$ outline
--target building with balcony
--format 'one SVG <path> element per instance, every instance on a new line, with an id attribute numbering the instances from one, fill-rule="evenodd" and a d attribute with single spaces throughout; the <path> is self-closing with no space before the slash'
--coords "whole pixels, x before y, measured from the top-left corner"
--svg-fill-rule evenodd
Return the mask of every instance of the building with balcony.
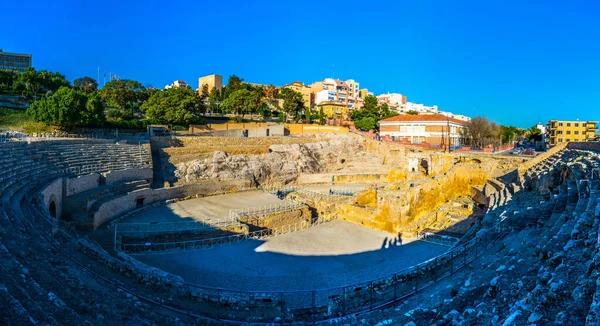
<path id="1" fill-rule="evenodd" d="M 348 119 L 349 111 L 348 107 L 344 104 L 336 101 L 324 101 L 317 104 L 317 108 L 321 113 L 321 109 L 325 116 L 329 118 L 344 119 Z"/>
<path id="2" fill-rule="evenodd" d="M 461 132 L 466 121 L 448 117 L 440 114 L 428 114 L 422 115 L 400 115 L 385 119 L 379 121 L 380 133 L 381 137 L 389 136 L 395 141 L 405 141 L 414 144 L 428 143 L 432 147 L 441 147 L 442 145 L 454 147 L 461 146 L 462 142 Z"/>
<path id="3" fill-rule="evenodd" d="M 198 83 L 199 83 L 198 92 L 201 96 L 207 96 L 211 92 L 214 87 L 218 90 L 222 90 L 223 84 L 222 76 L 215 74 L 211 74 L 211 75 L 200 77 Z"/>
<path id="4" fill-rule="evenodd" d="M 345 105 L 350 110 L 355 110 L 357 107 L 358 99 L 360 95 L 359 83 L 351 79 L 346 81 L 343 81 L 330 78 L 326 78 L 325 80 L 311 84 L 310 87 L 315 96 L 315 105 L 325 101 L 330 102 L 337 102 Z"/>
<path id="5" fill-rule="evenodd" d="M 547 124 L 547 144 L 549 148 L 563 143 L 593 141 L 597 138 L 598 125 L 598 121 L 582 121 L 574 120 L 576 121 L 558 120 L 550 120 Z"/>
<path id="6" fill-rule="evenodd" d="M 3 52 L 0 48 L 0 69 L 6 70 L 10 70 L 22 72 L 26 71 L 30 67 L 32 66 L 32 54 L 23 54 L 17 53 Z"/>

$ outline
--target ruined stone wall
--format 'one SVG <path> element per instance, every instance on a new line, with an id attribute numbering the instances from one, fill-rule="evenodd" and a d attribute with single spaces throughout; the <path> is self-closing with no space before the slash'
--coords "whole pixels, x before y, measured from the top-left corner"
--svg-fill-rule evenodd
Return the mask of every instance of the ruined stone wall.
<path id="1" fill-rule="evenodd" d="M 103 173 L 107 185 L 119 183 L 127 181 L 138 180 L 146 180 L 152 183 L 153 173 L 152 168 L 138 168 L 134 169 L 130 169 L 113 171 Z"/>
<path id="2" fill-rule="evenodd" d="M 484 185 L 494 168 L 495 162 L 490 161 L 484 164 L 468 163 L 461 163 L 456 165 L 445 174 L 426 180 L 413 186 L 404 184 L 399 188 L 391 191 L 381 190 L 374 197 L 370 190 L 365 194 L 359 195 L 356 204 L 339 206 L 338 213 L 340 217 L 363 225 L 389 232 L 396 232 L 400 230 L 417 230 L 425 223 L 421 220 L 449 200 L 459 197 L 471 195 L 472 187 Z"/>
<path id="3" fill-rule="evenodd" d="M 64 178 L 58 178 L 53 181 L 46 186 L 41 192 L 46 208 L 50 208 L 52 201 L 56 206 L 56 218 L 61 220 L 63 213 L 63 190 Z"/>
<path id="4" fill-rule="evenodd" d="M 518 168 L 519 175 L 523 175 L 527 170 L 536 165 L 547 159 L 549 157 L 561 151 L 567 147 L 567 143 L 566 143 L 555 146 L 546 152 L 541 154 L 530 160 L 521 164 Z"/>
<path id="5" fill-rule="evenodd" d="M 176 188 L 164 188 L 162 189 L 143 189 L 134 191 L 105 202 L 100 205 L 97 212 L 93 215 L 93 227 L 94 229 L 125 213 L 134 209 L 137 207 L 137 199 L 142 197 L 144 205 L 148 205 L 157 201 L 162 201 L 180 196 L 180 191 Z"/>
<path id="6" fill-rule="evenodd" d="M 595 151 L 600 151 L 600 142 L 570 142 L 567 144 L 567 148 L 570 149 L 586 150 Z"/>
<path id="7" fill-rule="evenodd" d="M 78 194 L 82 192 L 87 191 L 99 186 L 100 182 L 101 175 L 96 173 L 85 175 L 67 179 L 66 192 L 66 196 L 72 196 Z"/>
<path id="8" fill-rule="evenodd" d="M 291 225 L 305 221 L 311 221 L 311 213 L 308 207 L 290 211 L 280 212 L 258 216 L 239 218 L 240 222 L 247 224 L 250 228 L 250 231 L 263 228 L 270 229 Z"/>

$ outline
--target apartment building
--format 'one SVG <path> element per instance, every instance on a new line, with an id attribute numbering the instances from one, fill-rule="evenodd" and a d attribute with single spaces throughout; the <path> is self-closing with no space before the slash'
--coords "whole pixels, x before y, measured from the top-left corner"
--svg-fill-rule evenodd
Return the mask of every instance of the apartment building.
<path id="1" fill-rule="evenodd" d="M 205 96 L 209 94 L 213 88 L 216 88 L 217 90 L 221 90 L 223 86 L 223 80 L 222 76 L 215 74 L 211 74 L 211 75 L 200 77 L 198 81 L 199 86 L 198 89 L 198 93 L 201 95 L 205 94 Z"/>
<path id="2" fill-rule="evenodd" d="M 326 78 L 325 80 L 311 84 L 310 87 L 315 97 L 315 102 L 317 105 L 322 102 L 336 102 L 341 103 L 347 106 L 349 110 L 353 110 L 357 109 L 357 103 L 360 96 L 360 84 L 352 79 L 345 81 L 338 80 L 330 78 Z"/>
<path id="3" fill-rule="evenodd" d="M 461 132 L 466 121 L 448 117 L 440 114 L 428 114 L 422 115 L 400 115 L 379 121 L 381 137 L 389 136 L 396 141 L 407 141 L 413 144 L 427 143 L 434 147 L 445 145 L 453 147 L 462 145 Z"/>
<path id="4" fill-rule="evenodd" d="M 598 121 L 582 121 L 574 120 L 576 121 L 558 120 L 550 120 L 547 124 L 548 136 L 547 134 L 548 148 L 559 144 L 571 142 L 579 142 L 592 141 L 597 137 L 596 133 L 598 130 Z"/>
<path id="5" fill-rule="evenodd" d="M 400 111 L 401 106 L 407 103 L 406 100 L 406 96 L 403 95 L 398 93 L 388 93 L 386 94 L 382 94 L 377 96 L 378 102 L 380 104 L 387 103 L 391 110 Z"/>
<path id="6" fill-rule="evenodd" d="M 32 66 L 32 54 L 23 54 L 17 53 L 3 52 L 0 48 L 0 69 L 7 70 L 12 70 L 22 72 L 26 71 L 30 67 Z"/>
<path id="7" fill-rule="evenodd" d="M 321 113 L 321 109 L 325 116 L 329 118 L 344 119 L 348 119 L 349 111 L 348 106 L 342 103 L 334 101 L 324 101 L 317 104 L 317 108 Z"/>

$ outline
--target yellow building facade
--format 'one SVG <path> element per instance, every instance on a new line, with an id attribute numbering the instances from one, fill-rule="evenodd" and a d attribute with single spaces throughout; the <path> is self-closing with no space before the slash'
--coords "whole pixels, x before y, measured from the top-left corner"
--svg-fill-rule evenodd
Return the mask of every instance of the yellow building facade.
<path id="1" fill-rule="evenodd" d="M 598 121 L 572 121 L 552 120 L 547 123 L 548 133 L 548 146 L 551 147 L 559 144 L 571 142 L 580 142 L 591 141 L 596 138 L 596 133 L 598 130 Z"/>
<path id="2" fill-rule="evenodd" d="M 345 104 L 333 101 L 325 101 L 316 105 L 320 113 L 322 109 L 323 114 L 329 118 L 335 118 L 348 119 L 348 108 Z"/>
<path id="3" fill-rule="evenodd" d="M 208 95 L 213 88 L 216 88 L 217 90 L 221 90 L 223 86 L 223 80 L 222 76 L 215 74 L 211 74 L 211 75 L 200 77 L 198 81 L 199 86 L 198 87 L 198 92 L 202 97 L 203 93 L 204 95 Z"/>
<path id="4" fill-rule="evenodd" d="M 303 83 L 299 81 L 296 81 L 291 84 L 284 86 L 285 88 L 289 88 L 301 94 L 303 98 L 305 107 L 310 108 L 312 108 L 314 104 L 314 93 L 312 88 L 303 84 Z"/>

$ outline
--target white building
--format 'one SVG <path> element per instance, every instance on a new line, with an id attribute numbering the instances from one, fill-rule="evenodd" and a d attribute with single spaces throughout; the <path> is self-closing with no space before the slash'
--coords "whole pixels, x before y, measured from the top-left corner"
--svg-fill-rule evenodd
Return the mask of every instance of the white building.
<path id="1" fill-rule="evenodd" d="M 471 117 L 465 116 L 466 115 L 455 114 L 451 112 L 441 111 L 436 112 L 438 113 L 445 116 L 456 119 L 461 120 L 466 122 L 471 120 Z"/>
<path id="2" fill-rule="evenodd" d="M 436 105 L 430 106 L 426 106 L 423 104 L 419 104 L 410 102 L 406 102 L 398 108 L 400 113 L 405 113 L 411 111 L 415 111 L 419 113 L 438 113 L 438 106 Z"/>
<path id="3" fill-rule="evenodd" d="M 442 146 L 442 145 L 454 147 L 462 145 L 461 138 L 461 132 L 464 126 L 464 121 L 444 116 L 440 114 L 421 114 L 417 115 L 399 115 L 379 121 L 380 129 L 380 137 L 390 136 L 394 141 L 404 141 L 415 144 L 427 143 L 433 147 Z"/>
<path id="4" fill-rule="evenodd" d="M 399 109 L 402 105 L 406 103 L 406 97 L 401 94 L 397 93 L 389 93 L 387 94 L 382 94 L 377 96 L 378 102 L 382 104 L 382 103 L 386 103 L 391 107 L 395 107 Z"/>
<path id="5" fill-rule="evenodd" d="M 175 80 L 173 83 L 165 86 L 164 89 L 175 88 L 182 88 L 189 87 L 187 83 L 185 81 L 181 80 Z"/>

